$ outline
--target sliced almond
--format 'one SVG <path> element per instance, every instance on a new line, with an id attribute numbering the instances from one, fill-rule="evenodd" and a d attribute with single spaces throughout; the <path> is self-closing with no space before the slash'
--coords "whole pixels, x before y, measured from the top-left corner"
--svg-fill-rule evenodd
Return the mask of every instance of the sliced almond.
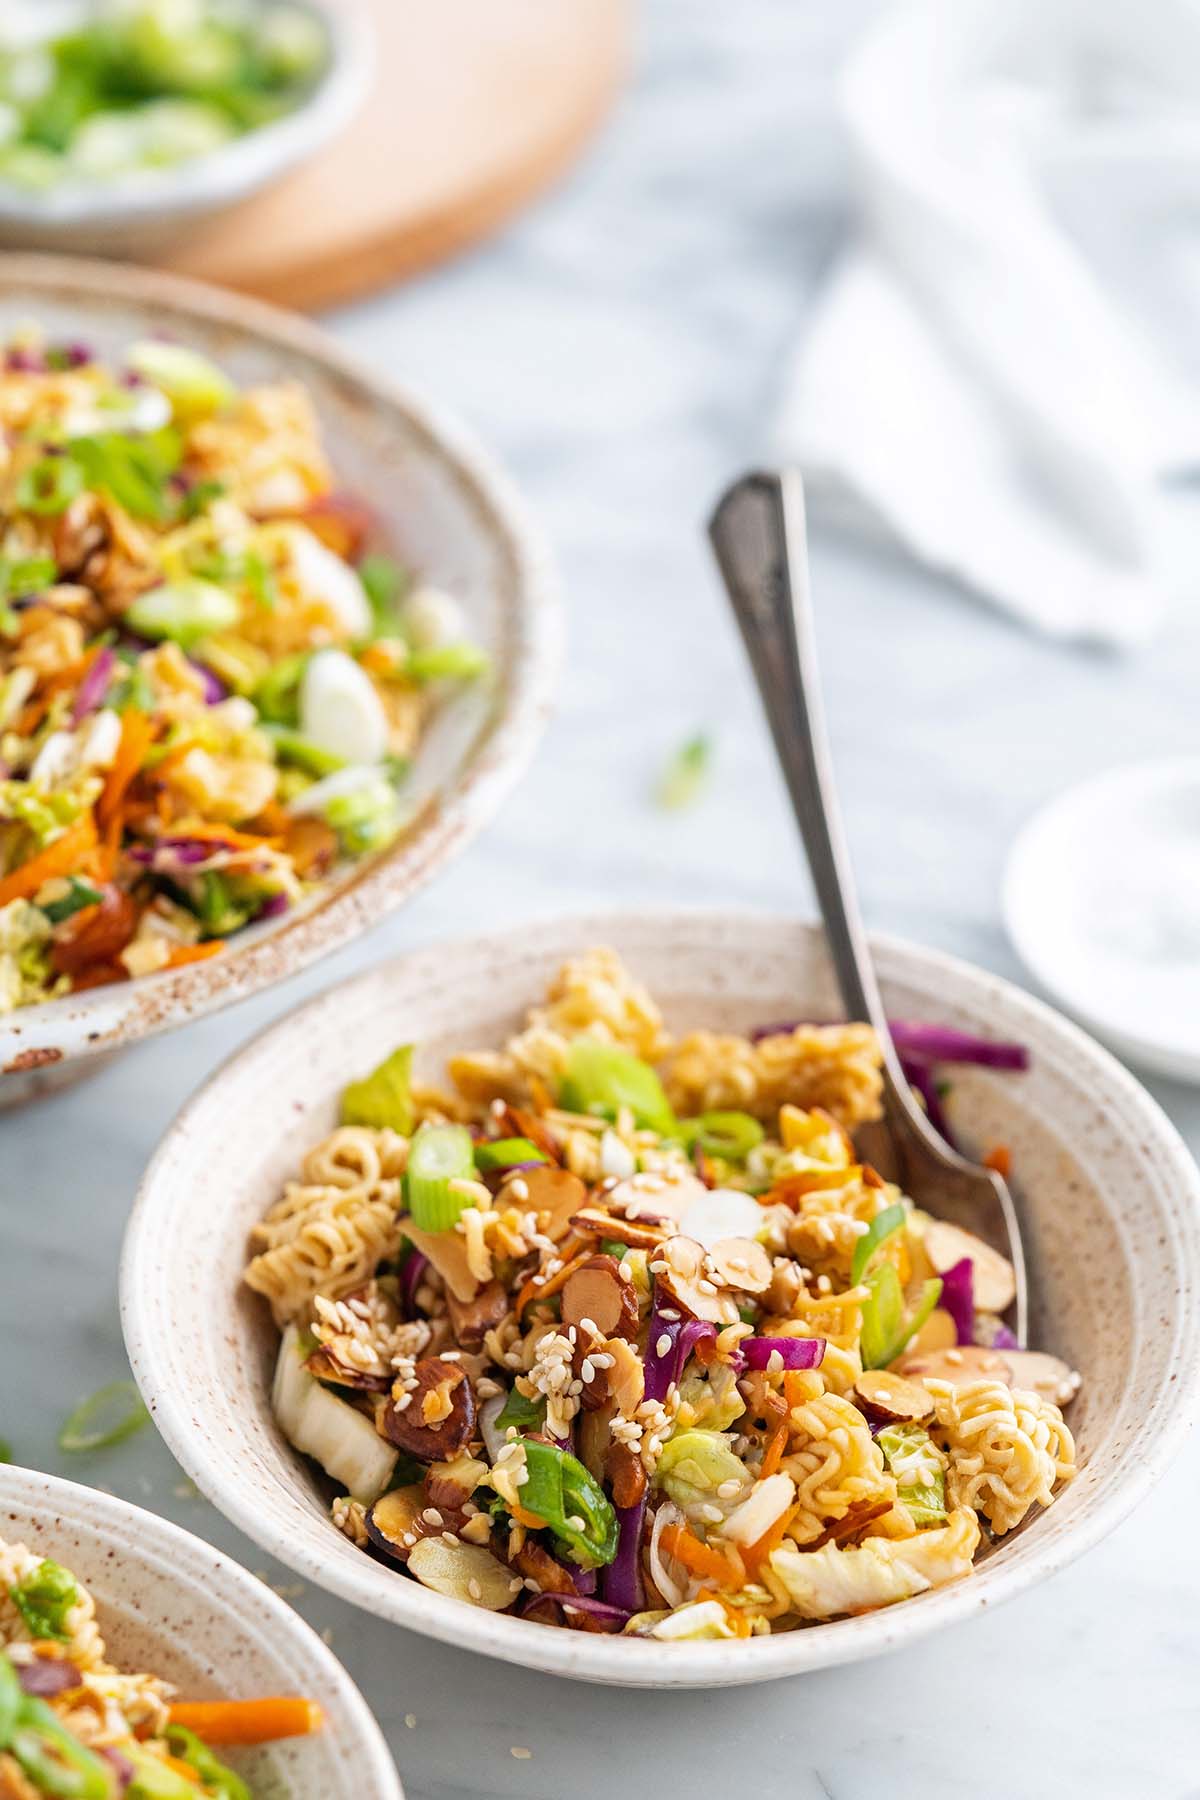
<path id="1" fill-rule="evenodd" d="M 562 1240 L 569 1232 L 572 1215 L 580 1209 L 587 1197 L 587 1189 L 582 1180 L 571 1172 L 549 1165 L 522 1170 L 511 1179 L 524 1182 L 528 1197 L 512 1201 L 524 1211 L 532 1210 L 537 1216 L 539 1230 L 556 1243 Z M 507 1199 L 511 1197 L 511 1181 L 506 1183 L 501 1191 Z"/>
<path id="2" fill-rule="evenodd" d="M 614 1210 L 631 1219 L 670 1220 L 678 1222 L 691 1205 L 705 1198 L 709 1191 L 689 1168 L 651 1173 L 641 1173 L 617 1182 L 606 1194 L 606 1203 Z"/>
<path id="3" fill-rule="evenodd" d="M 653 1251 L 676 1229 L 670 1220 L 655 1223 L 618 1217 L 593 1207 L 586 1207 L 571 1216 L 570 1225 L 575 1231 L 617 1240 L 629 1247 Z"/>
<path id="4" fill-rule="evenodd" d="M 943 1220 L 933 1220 L 926 1227 L 923 1237 L 924 1248 L 935 1273 L 944 1273 L 965 1257 L 972 1261 L 973 1294 L 975 1309 L 1000 1314 L 1013 1302 L 1016 1290 L 1015 1276 L 1011 1262 L 973 1234 Z"/>
<path id="5" fill-rule="evenodd" d="M 1012 1371 L 1005 1359 L 995 1351 L 979 1346 L 964 1345 L 935 1351 L 925 1354 L 908 1352 L 897 1365 L 900 1373 L 915 1380 L 929 1377 L 960 1385 L 982 1379 L 996 1380 L 1012 1386 Z"/>
<path id="6" fill-rule="evenodd" d="M 638 1308 L 634 1285 L 622 1275 L 618 1261 L 610 1255 L 600 1254 L 589 1258 L 572 1273 L 562 1289 L 562 1319 L 565 1326 L 575 1326 L 578 1331 L 590 1331 L 593 1337 L 635 1339 L 638 1328 Z"/>
<path id="7" fill-rule="evenodd" d="M 468 1264 L 465 1238 L 455 1231 L 437 1232 L 425 1231 L 415 1226 L 410 1217 L 404 1217 L 400 1222 L 403 1233 L 429 1260 L 445 1283 L 448 1290 L 458 1301 L 466 1303 L 473 1301 L 481 1285 Z"/>
<path id="8" fill-rule="evenodd" d="M 717 1282 L 734 1289 L 750 1293 L 762 1293 L 770 1286 L 772 1279 L 772 1266 L 770 1257 L 762 1245 L 753 1239 L 742 1237 L 727 1237 L 713 1244 L 708 1255 L 708 1266 Z"/>
<path id="9" fill-rule="evenodd" d="M 436 1591 L 488 1610 L 501 1611 L 508 1607 L 522 1590 L 522 1583 L 487 1548 L 460 1542 L 448 1544 L 441 1537 L 421 1539 L 411 1550 L 408 1561 L 409 1572 L 424 1585 Z"/>
<path id="10" fill-rule="evenodd" d="M 609 1446 L 605 1461 L 605 1469 L 611 1483 L 613 1503 L 619 1508 L 626 1509 L 637 1505 L 645 1493 L 647 1482 L 645 1470 L 640 1457 L 626 1444 L 614 1440 Z"/>
<path id="11" fill-rule="evenodd" d="M 1062 1360 L 1050 1353 L 1035 1351 L 1006 1350 L 1001 1354 L 1012 1370 L 1012 1385 L 1015 1389 L 1034 1392 L 1043 1398 L 1061 1407 L 1067 1405 L 1077 1394 L 1081 1385 L 1081 1376 Z"/>
<path id="12" fill-rule="evenodd" d="M 695 1318 L 721 1325 L 733 1323 L 738 1319 L 737 1306 L 729 1296 L 717 1290 L 716 1284 L 705 1273 L 705 1250 L 696 1240 L 680 1235 L 667 1240 L 653 1266 L 663 1289 L 681 1310 Z"/>
<path id="13" fill-rule="evenodd" d="M 929 1418 L 933 1412 L 932 1398 L 922 1383 L 890 1370 L 868 1370 L 860 1374 L 854 1381 L 854 1392 L 864 1411 L 872 1420 L 886 1422 L 918 1422 Z"/>
<path id="14" fill-rule="evenodd" d="M 958 1342 L 957 1326 L 951 1314 L 942 1308 L 934 1308 L 909 1346 L 909 1354 L 931 1354 L 956 1347 Z"/>
<path id="15" fill-rule="evenodd" d="M 509 1301 L 507 1289 L 501 1282 L 493 1280 L 480 1289 L 471 1301 L 460 1301 L 451 1290 L 447 1297 L 447 1310 L 456 1344 L 468 1350 L 479 1350 L 488 1331 L 499 1325 L 508 1311 Z"/>
<path id="16" fill-rule="evenodd" d="M 603 1346 L 604 1351 L 614 1359 L 608 1374 L 608 1392 L 618 1411 L 624 1417 L 632 1418 L 643 1401 L 645 1390 L 644 1366 L 631 1345 L 621 1338 L 610 1338 Z"/>

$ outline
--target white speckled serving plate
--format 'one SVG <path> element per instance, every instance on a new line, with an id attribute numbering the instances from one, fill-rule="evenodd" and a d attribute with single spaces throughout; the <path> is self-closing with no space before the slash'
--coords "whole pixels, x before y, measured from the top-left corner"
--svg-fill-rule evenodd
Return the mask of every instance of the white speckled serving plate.
<path id="1" fill-rule="evenodd" d="M 257 1578 L 196 1537 L 116 1497 L 34 1471 L 0 1466 L 0 1535 L 63 1563 L 92 1591 L 110 1659 L 118 1667 L 155 1673 L 176 1684 L 182 1698 L 238 1698 L 293 1693 L 319 1700 L 327 1717 L 323 1733 L 223 1755 L 253 1787 L 255 1800 L 403 1800 L 400 1782 L 378 1726 L 350 1677 L 308 1625 Z"/>
<path id="2" fill-rule="evenodd" d="M 1031 1275 L 1033 1344 L 1060 1353 L 1084 1372 L 1084 1391 L 1068 1416 L 1079 1441 L 1082 1469 L 1058 1501 L 989 1553 L 969 1579 L 883 1611 L 753 1642 L 668 1645 L 571 1632 L 480 1611 L 429 1591 L 357 1550 L 331 1527 L 318 1473 L 282 1439 L 268 1401 L 275 1337 L 265 1304 L 239 1285 L 249 1232 L 311 1142 L 333 1126 L 340 1087 L 404 1040 L 420 1045 L 418 1070 L 434 1076 L 450 1049 L 499 1043 L 565 957 L 599 941 L 614 944 L 662 1003 L 670 1025 L 740 1029 L 789 1015 L 838 1016 L 832 982 L 817 928 L 757 914 L 671 914 L 573 918 L 416 953 L 321 995 L 265 1032 L 234 1057 L 180 1113 L 148 1169 L 125 1242 L 121 1283 L 122 1318 L 133 1370 L 162 1433 L 180 1462 L 228 1517 L 310 1580 L 396 1623 L 501 1659 L 598 1682 L 656 1687 L 724 1685 L 797 1673 L 894 1649 L 1019 1593 L 1092 1546 L 1137 1503 L 1176 1452 L 1196 1403 L 1200 1366 L 1200 1172 L 1169 1121 L 1130 1075 L 1074 1026 L 1006 982 L 939 953 L 885 938 L 875 946 L 888 1009 L 1026 1043 L 1034 1061 L 1019 1077 L 973 1070 L 956 1079 L 949 1112 L 967 1144 L 1008 1143 Z"/>
<path id="3" fill-rule="evenodd" d="M 563 641 L 555 580 L 543 546 L 507 480 L 470 437 L 434 406 L 397 386 L 389 371 L 358 366 L 314 326 L 256 301 L 150 270 L 50 257 L 0 256 L 0 337 L 20 320 L 38 320 L 52 337 L 86 340 L 108 355 L 139 337 L 164 331 L 217 359 L 238 381 L 299 380 L 313 398 L 338 482 L 366 502 L 380 521 L 380 541 L 423 578 L 452 592 L 463 604 L 473 636 L 492 655 L 492 677 L 461 689 L 440 706 L 415 754 L 405 794 L 414 822 L 387 850 L 337 871 L 291 913 L 237 935 L 219 957 L 161 974 L 72 994 L 0 1017 L 0 1107 L 16 1104 L 74 1077 L 85 1060 L 183 1024 L 274 984 L 369 928 L 437 873 L 487 823 L 533 754 L 556 694 Z"/>

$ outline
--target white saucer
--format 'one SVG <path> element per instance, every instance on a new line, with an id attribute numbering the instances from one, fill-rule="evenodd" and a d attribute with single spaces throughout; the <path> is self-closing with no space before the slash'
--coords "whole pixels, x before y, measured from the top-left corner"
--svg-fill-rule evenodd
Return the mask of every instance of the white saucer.
<path id="1" fill-rule="evenodd" d="M 1121 767 L 1069 790 L 1030 819 L 1010 852 L 1004 880 L 1003 909 L 1009 936 L 1026 966 L 1055 1001 L 1125 1058 L 1179 1079 L 1200 1083 L 1200 758 L 1190 758 Z"/>

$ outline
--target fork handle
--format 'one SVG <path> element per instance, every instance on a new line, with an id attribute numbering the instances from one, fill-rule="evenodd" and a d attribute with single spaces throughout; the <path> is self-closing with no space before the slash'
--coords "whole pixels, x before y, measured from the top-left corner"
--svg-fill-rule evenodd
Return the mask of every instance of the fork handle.
<path id="1" fill-rule="evenodd" d="M 806 851 L 846 1017 L 868 1021 L 877 1032 L 890 1065 L 894 1059 L 889 1030 L 859 910 L 848 849 L 843 834 L 821 704 L 809 583 L 803 487 L 798 472 L 751 472 L 725 491 L 710 520 L 709 533 L 759 688 Z"/>

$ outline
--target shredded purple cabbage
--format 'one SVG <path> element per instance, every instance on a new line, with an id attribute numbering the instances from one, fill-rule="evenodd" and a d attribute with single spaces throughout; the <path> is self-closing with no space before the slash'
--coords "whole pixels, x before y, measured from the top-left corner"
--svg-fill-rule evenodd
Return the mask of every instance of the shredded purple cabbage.
<path id="1" fill-rule="evenodd" d="M 286 913 L 291 907 L 291 899 L 285 892 L 278 892 L 268 898 L 256 916 L 261 920 L 276 918 Z"/>
<path id="2" fill-rule="evenodd" d="M 942 1291 L 938 1303 L 954 1320 L 958 1345 L 970 1345 L 974 1343 L 975 1306 L 974 1301 L 973 1264 L 971 1257 L 963 1257 L 942 1275 Z"/>
<path id="3" fill-rule="evenodd" d="M 530 1593 L 522 1607 L 522 1612 L 529 1612 L 549 1601 L 563 1608 L 589 1614 L 622 1627 L 627 1623 L 633 1609 L 628 1609 L 600 1600 L 578 1595 L 558 1592 L 545 1592 L 535 1595 Z"/>
<path id="4" fill-rule="evenodd" d="M 116 654 L 110 645 L 101 649 L 92 662 L 77 691 L 71 713 L 71 723 L 76 726 L 90 713 L 100 706 L 108 690 L 115 670 Z"/>
<path id="5" fill-rule="evenodd" d="M 748 1367 L 755 1370 L 766 1369 L 773 1354 L 778 1353 L 786 1370 L 809 1370 L 819 1367 L 824 1357 L 826 1341 L 822 1339 L 785 1336 L 752 1336 L 742 1340 L 740 1346 Z"/>
<path id="6" fill-rule="evenodd" d="M 700 1340 L 717 1336 L 714 1324 L 694 1319 L 681 1320 L 672 1301 L 656 1287 L 654 1303 L 650 1318 L 644 1363 L 645 1373 L 645 1399 L 663 1401 L 672 1383 L 678 1383 L 685 1365 Z M 668 1341 L 660 1353 L 658 1346 L 664 1338 Z"/>
<path id="7" fill-rule="evenodd" d="M 406 1316 L 409 1320 L 416 1316 L 416 1292 L 429 1260 L 425 1254 L 416 1250 L 412 1250 L 401 1266 L 399 1280 Z"/>
<path id="8" fill-rule="evenodd" d="M 961 1063 L 1014 1071 L 1027 1070 L 1030 1062 L 1028 1050 L 1019 1043 L 990 1040 L 953 1028 L 912 1021 L 890 1020 L 888 1024 L 899 1056 L 931 1062 Z"/>
<path id="9" fill-rule="evenodd" d="M 601 1591 L 604 1601 L 631 1614 L 641 1609 L 643 1596 L 640 1557 L 642 1535 L 648 1497 L 644 1494 L 634 1506 L 614 1508 L 618 1523 L 618 1546 L 615 1558 L 601 1573 Z"/>
<path id="10" fill-rule="evenodd" d="M 30 1696 L 42 1699 L 51 1699 L 80 1685 L 81 1677 L 79 1669 L 70 1661 L 37 1657 L 30 1662 L 14 1665 L 23 1691 Z"/>
<path id="11" fill-rule="evenodd" d="M 944 1110 L 932 1069 L 926 1063 L 901 1056 L 901 1067 L 905 1077 L 923 1100 L 927 1117 L 932 1127 L 952 1149 L 957 1147 Z"/>
<path id="12" fill-rule="evenodd" d="M 202 679 L 205 691 L 204 698 L 207 705 L 216 705 L 228 698 L 229 689 L 209 667 L 193 658 L 187 658 L 189 665 Z"/>
<path id="13" fill-rule="evenodd" d="M 120 1751 L 110 1746 L 100 1746 L 97 1753 L 112 1765 L 120 1784 L 119 1793 L 123 1796 L 137 1774 L 134 1765 Z"/>

